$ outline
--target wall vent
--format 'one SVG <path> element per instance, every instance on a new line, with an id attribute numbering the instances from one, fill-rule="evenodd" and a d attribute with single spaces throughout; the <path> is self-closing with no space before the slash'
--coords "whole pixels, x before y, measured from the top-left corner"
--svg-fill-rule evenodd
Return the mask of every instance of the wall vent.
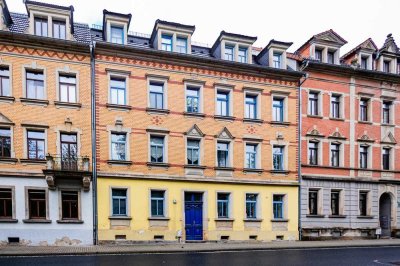
<path id="1" fill-rule="evenodd" d="M 224 235 L 222 236 L 221 237 L 221 241 L 225 241 L 229 240 L 229 236 L 225 235 Z"/>
<path id="2" fill-rule="evenodd" d="M 8 243 L 11 244 L 18 244 L 20 242 L 20 238 L 18 237 L 8 237 Z"/>
<path id="3" fill-rule="evenodd" d="M 259 236 L 255 235 L 250 235 L 249 238 L 251 240 L 257 240 L 257 237 Z"/>
<path id="4" fill-rule="evenodd" d="M 154 235 L 154 240 L 155 240 L 158 241 L 156 240 L 160 241 L 164 240 L 164 235 Z"/>
<path id="5" fill-rule="evenodd" d="M 115 235 L 115 240 L 126 240 L 126 235 Z"/>
<path id="6" fill-rule="evenodd" d="M 284 240 L 284 236 L 282 235 L 277 235 L 276 238 L 276 240 Z"/>

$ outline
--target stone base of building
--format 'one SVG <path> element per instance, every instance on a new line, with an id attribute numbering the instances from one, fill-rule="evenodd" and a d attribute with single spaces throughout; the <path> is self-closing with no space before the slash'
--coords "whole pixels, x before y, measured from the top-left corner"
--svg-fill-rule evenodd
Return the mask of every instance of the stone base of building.
<path id="1" fill-rule="evenodd" d="M 302 229 L 302 240 L 323 240 L 344 239 L 342 240 L 349 239 L 372 239 L 377 238 L 376 232 L 375 228 L 356 229 L 348 228 L 313 228 L 311 229 Z"/>

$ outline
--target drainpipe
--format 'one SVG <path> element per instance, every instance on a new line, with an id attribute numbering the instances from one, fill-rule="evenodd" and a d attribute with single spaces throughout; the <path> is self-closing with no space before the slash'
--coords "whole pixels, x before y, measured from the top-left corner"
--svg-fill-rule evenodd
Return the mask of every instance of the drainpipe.
<path id="1" fill-rule="evenodd" d="M 308 77 L 308 73 L 307 72 L 304 76 L 303 75 L 304 79 L 299 81 L 298 84 L 299 91 L 298 96 L 298 103 L 299 101 L 298 108 L 298 176 L 299 180 L 298 199 L 298 224 L 299 236 L 299 240 L 302 240 L 302 232 L 301 205 L 301 191 L 302 185 L 301 187 L 302 181 L 301 161 L 302 147 L 301 143 L 302 144 L 301 140 L 302 134 L 302 87 L 301 89 L 302 84 L 306 81 Z M 306 61 L 305 65 L 301 68 L 301 71 L 307 68 L 309 61 Z"/>
<path id="2" fill-rule="evenodd" d="M 98 221 L 97 212 L 97 169 L 96 152 L 97 154 L 96 145 L 96 105 L 95 82 L 95 48 L 96 42 L 92 41 L 90 45 L 91 65 L 91 134 L 92 140 L 91 144 L 92 150 L 92 194 L 93 216 L 93 244 L 96 245 L 98 244 L 98 238 L 97 225 Z"/>

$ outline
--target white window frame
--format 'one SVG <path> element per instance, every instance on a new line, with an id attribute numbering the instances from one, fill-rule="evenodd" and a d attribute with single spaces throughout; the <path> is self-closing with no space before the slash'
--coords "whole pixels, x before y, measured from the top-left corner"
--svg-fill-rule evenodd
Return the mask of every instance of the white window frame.
<path id="1" fill-rule="evenodd" d="M 24 126 L 23 129 L 23 134 L 24 145 L 23 150 L 24 158 L 27 159 L 28 159 L 28 136 L 27 138 L 28 131 L 43 131 L 44 133 L 45 150 L 44 151 L 45 157 L 48 153 L 48 128 L 46 128 L 39 126 L 35 127 L 31 126 Z M 30 158 L 29 160 L 31 160 Z M 79 152 L 79 149 L 78 150 Z M 79 154 L 78 155 L 79 157 Z"/>
<path id="2" fill-rule="evenodd" d="M 277 221 L 283 220 L 287 220 L 288 218 L 288 205 L 287 200 L 288 202 L 288 197 L 287 193 L 283 193 L 273 192 L 271 198 L 271 214 L 272 220 Z M 273 198 L 275 195 L 278 196 L 283 196 L 283 204 L 282 209 L 283 207 L 282 213 L 283 211 L 283 217 L 281 218 L 276 218 L 274 217 L 273 202 L 274 202 Z"/>
<path id="3" fill-rule="evenodd" d="M 243 95 L 244 95 L 243 102 L 244 109 L 243 111 L 243 115 L 244 119 L 252 120 L 253 118 L 250 118 L 246 117 L 246 98 L 248 95 L 251 96 L 255 96 L 256 98 L 256 116 L 254 119 L 262 119 L 262 113 L 261 102 L 262 92 L 258 90 L 245 89 Z"/>
<path id="4" fill-rule="evenodd" d="M 60 87 L 60 76 L 64 75 L 75 76 L 76 82 L 75 86 L 76 102 L 67 102 L 70 103 L 80 103 L 79 75 L 79 71 L 75 70 L 72 70 L 68 68 L 58 69 L 56 71 L 56 99 L 61 102 Z"/>
<path id="5" fill-rule="evenodd" d="M 260 201 L 261 193 L 259 192 L 246 192 L 248 191 L 244 192 L 244 214 L 245 220 L 257 220 L 261 218 L 259 217 L 262 217 L 261 213 L 262 209 L 261 205 L 262 203 L 261 199 Z M 247 213 L 246 210 L 247 206 L 246 205 L 247 201 L 246 198 L 248 194 L 251 194 L 256 195 L 256 207 L 255 211 L 256 217 L 250 218 L 247 217 Z"/>
<path id="6" fill-rule="evenodd" d="M 169 135 L 166 133 L 153 132 L 149 132 L 148 135 L 148 162 L 158 164 L 156 163 L 166 164 L 169 162 L 168 157 L 168 139 Z M 159 137 L 164 138 L 163 149 L 163 162 L 151 162 L 151 137 Z"/>
<path id="7" fill-rule="evenodd" d="M 184 112 L 187 112 L 187 91 L 188 87 L 194 87 L 198 88 L 199 94 L 199 110 L 198 114 L 202 114 L 204 112 L 203 101 L 203 87 L 204 87 L 203 83 L 185 82 L 184 83 L 185 90 L 184 101 Z"/>
<path id="8" fill-rule="evenodd" d="M 273 102 L 275 98 L 278 99 L 282 99 L 283 101 L 283 123 L 289 121 L 288 114 L 288 94 L 286 93 L 273 92 L 271 95 L 271 121 L 276 122 L 282 122 L 280 121 L 276 121 L 273 116 Z"/>
<path id="9" fill-rule="evenodd" d="M 217 167 L 221 167 L 219 166 L 218 165 L 218 150 L 217 148 L 218 142 L 227 143 L 228 145 L 228 158 L 229 166 L 228 164 L 227 168 L 233 168 L 233 142 L 235 142 L 231 139 L 221 139 L 217 138 L 215 142 L 215 166 Z"/>
<path id="10" fill-rule="evenodd" d="M 147 79 L 147 107 L 152 109 L 163 110 L 168 110 L 168 78 L 164 78 L 151 76 L 148 76 Z M 161 109 L 151 107 L 150 94 L 150 82 L 163 83 L 163 108 Z"/>
<path id="11" fill-rule="evenodd" d="M 4 97 L 14 97 L 13 90 L 13 78 L 12 64 L 10 63 L 4 62 L 2 59 L 0 62 L 0 67 L 7 67 L 9 71 L 9 85 L 10 95 Z M 26 73 L 25 76 L 26 78 Z M 0 9 L 1 11 L 1 7 Z"/>
<path id="12" fill-rule="evenodd" d="M 244 159 L 243 168 L 246 169 L 255 170 L 262 169 L 261 164 L 261 153 L 262 147 L 261 149 L 262 144 L 261 142 L 251 141 L 243 141 L 244 147 Z M 255 145 L 256 147 L 256 163 L 255 168 L 249 168 L 247 167 L 246 158 L 246 151 L 247 145 Z"/>
<path id="13" fill-rule="evenodd" d="M 228 102 L 229 100 L 228 106 L 229 108 L 228 113 L 228 117 L 232 117 L 234 112 L 233 107 L 233 88 L 218 86 L 216 86 L 215 89 L 215 93 L 214 98 L 215 102 L 214 106 L 215 110 L 215 115 L 224 117 L 224 115 L 221 115 L 217 114 L 217 103 L 218 105 L 217 97 L 218 91 L 227 92 L 228 96 Z"/>
<path id="14" fill-rule="evenodd" d="M 109 186 L 109 192 L 110 210 L 110 214 L 109 212 L 110 217 L 130 217 L 130 187 L 128 186 L 115 186 L 111 185 L 113 186 Z M 113 212 L 113 206 L 112 191 L 113 189 L 124 190 L 126 190 L 126 215 L 114 215 Z"/>
<path id="15" fill-rule="evenodd" d="M 232 196 L 233 192 L 232 191 L 228 191 L 218 190 L 215 193 L 216 215 L 216 219 L 232 219 L 233 211 L 232 209 L 234 205 L 233 204 L 233 199 L 234 197 Z M 218 194 L 228 194 L 228 210 L 227 217 L 219 217 L 218 214 Z"/>
<path id="16" fill-rule="evenodd" d="M 43 93 L 43 99 L 37 99 L 40 100 L 46 100 L 48 99 L 47 90 L 47 72 L 45 67 L 39 66 L 35 63 L 37 62 L 34 62 L 30 65 L 26 65 L 22 66 L 23 82 L 22 81 L 23 85 L 22 87 L 23 91 L 22 94 L 24 98 L 27 98 L 27 72 L 32 71 L 42 71 L 43 73 L 43 86 L 44 84 Z"/>
<path id="17" fill-rule="evenodd" d="M 169 195 L 168 194 L 168 190 L 164 188 L 154 187 L 150 187 L 148 190 L 148 206 L 149 216 L 148 214 L 149 219 L 155 219 L 159 218 L 164 219 L 169 217 L 168 202 Z M 153 191 L 157 191 L 164 192 L 163 208 L 164 212 L 163 216 L 152 216 L 151 207 L 151 192 Z"/>
<path id="18" fill-rule="evenodd" d="M 203 142 L 204 142 L 202 137 L 188 136 L 186 136 L 185 139 L 185 165 L 189 165 L 188 162 L 188 156 L 187 152 L 188 144 L 187 146 L 188 140 L 195 140 L 199 141 L 199 164 L 197 165 L 191 165 L 194 166 L 201 166 L 203 161 Z"/>

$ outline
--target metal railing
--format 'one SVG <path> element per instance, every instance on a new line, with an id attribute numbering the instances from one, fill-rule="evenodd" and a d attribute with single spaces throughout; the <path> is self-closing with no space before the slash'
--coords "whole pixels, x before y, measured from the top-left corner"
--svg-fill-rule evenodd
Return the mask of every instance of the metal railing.
<path id="1" fill-rule="evenodd" d="M 79 157 L 75 156 L 71 156 L 51 155 L 49 153 L 46 157 L 47 165 L 47 170 L 66 171 L 89 171 L 90 169 L 90 160 L 88 156 Z"/>

